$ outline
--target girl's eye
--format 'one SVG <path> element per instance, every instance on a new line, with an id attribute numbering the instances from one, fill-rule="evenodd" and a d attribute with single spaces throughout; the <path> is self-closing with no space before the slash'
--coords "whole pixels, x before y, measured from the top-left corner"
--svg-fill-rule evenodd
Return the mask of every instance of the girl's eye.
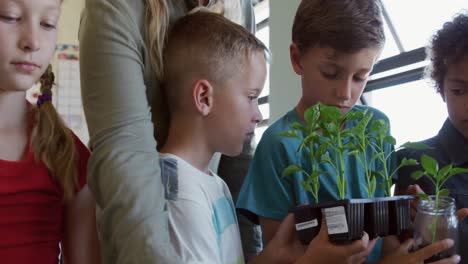
<path id="1" fill-rule="evenodd" d="M 20 19 L 21 18 L 7 15 L 0 15 L 0 20 L 2 20 L 6 22 L 16 22 L 20 20 Z"/>
<path id="2" fill-rule="evenodd" d="M 47 30 L 51 30 L 56 29 L 56 25 L 51 23 L 41 23 L 41 26 Z"/>
<path id="3" fill-rule="evenodd" d="M 254 101 L 259 97 L 257 96 L 250 96 L 248 97 L 250 101 Z"/>

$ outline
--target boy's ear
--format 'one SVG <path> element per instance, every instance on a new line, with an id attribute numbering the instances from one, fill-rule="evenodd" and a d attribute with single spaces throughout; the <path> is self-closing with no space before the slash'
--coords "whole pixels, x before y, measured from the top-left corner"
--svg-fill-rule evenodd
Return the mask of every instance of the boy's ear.
<path id="1" fill-rule="evenodd" d="M 204 116 L 207 116 L 211 111 L 213 104 L 213 87 L 209 81 L 205 79 L 201 79 L 203 80 L 198 80 L 195 84 L 193 88 L 193 92 L 192 96 L 195 108 L 200 113 Z"/>
<path id="2" fill-rule="evenodd" d="M 298 47 L 295 43 L 292 43 L 290 46 L 290 58 L 293 69 L 296 74 L 301 75 L 303 74 L 303 69 L 301 63 L 301 55 L 300 51 Z"/>

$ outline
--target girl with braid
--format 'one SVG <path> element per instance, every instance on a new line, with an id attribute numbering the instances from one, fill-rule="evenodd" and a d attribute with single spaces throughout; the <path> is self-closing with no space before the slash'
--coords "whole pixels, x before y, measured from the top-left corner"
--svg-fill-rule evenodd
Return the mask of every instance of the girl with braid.
<path id="1" fill-rule="evenodd" d="M 29 263 L 54 264 L 58 262 L 60 252 L 65 263 L 99 263 L 99 252 L 95 224 L 95 201 L 88 187 L 86 170 L 89 151 L 65 125 L 52 104 L 52 87 L 55 79 L 49 64 L 55 49 L 57 33 L 56 27 L 60 13 L 61 0 L 1 0 L 0 5 L 0 241 L 0 263 L 24 264 Z M 26 91 L 39 81 L 41 93 L 35 106 L 26 101 Z"/>

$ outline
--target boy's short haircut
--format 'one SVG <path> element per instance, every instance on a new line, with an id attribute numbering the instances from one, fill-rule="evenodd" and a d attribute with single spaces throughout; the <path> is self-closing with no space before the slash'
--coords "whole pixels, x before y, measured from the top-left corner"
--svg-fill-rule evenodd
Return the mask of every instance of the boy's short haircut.
<path id="1" fill-rule="evenodd" d="M 382 48 L 385 42 L 382 15 L 382 6 L 380 0 L 302 0 L 297 10 L 294 21 L 292 31 L 292 40 L 298 47 L 301 53 L 306 53 L 310 48 L 317 47 L 328 47 L 342 53 L 353 53 L 366 48 Z"/>
<path id="2" fill-rule="evenodd" d="M 268 57 L 268 52 L 267 48 L 263 43 L 247 30 L 241 26 L 229 20 L 218 14 L 203 11 L 199 11 L 183 17 L 177 21 L 175 23 L 170 30 L 164 54 L 164 80 L 165 92 L 172 112 L 180 100 L 177 99 L 182 89 L 192 86 L 189 82 L 194 80 L 205 79 L 214 85 L 222 85 L 231 78 L 235 77 L 244 70 L 245 65 L 250 57 L 256 52 L 263 52 L 266 58 Z"/>
<path id="3" fill-rule="evenodd" d="M 468 56 L 468 13 L 466 12 L 457 15 L 451 22 L 447 22 L 443 25 L 442 29 L 438 30 L 431 40 L 430 45 L 426 50 L 430 63 L 426 73 L 432 80 L 437 92 L 443 95 L 444 91 L 443 83 L 449 67 L 452 64 L 459 62 L 464 56 Z"/>

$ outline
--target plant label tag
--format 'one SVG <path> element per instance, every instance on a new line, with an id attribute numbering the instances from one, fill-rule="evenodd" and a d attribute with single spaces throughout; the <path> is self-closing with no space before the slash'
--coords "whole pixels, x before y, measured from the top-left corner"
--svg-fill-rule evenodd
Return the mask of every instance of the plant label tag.
<path id="1" fill-rule="evenodd" d="M 324 211 L 329 234 L 333 234 L 348 233 L 348 227 L 346 217 L 345 210 L 343 206 L 339 206 L 337 207 L 325 208 Z"/>
<path id="2" fill-rule="evenodd" d="M 296 230 L 299 231 L 310 228 L 318 226 L 318 222 L 317 219 L 313 219 L 313 220 L 308 221 L 296 224 Z"/>

